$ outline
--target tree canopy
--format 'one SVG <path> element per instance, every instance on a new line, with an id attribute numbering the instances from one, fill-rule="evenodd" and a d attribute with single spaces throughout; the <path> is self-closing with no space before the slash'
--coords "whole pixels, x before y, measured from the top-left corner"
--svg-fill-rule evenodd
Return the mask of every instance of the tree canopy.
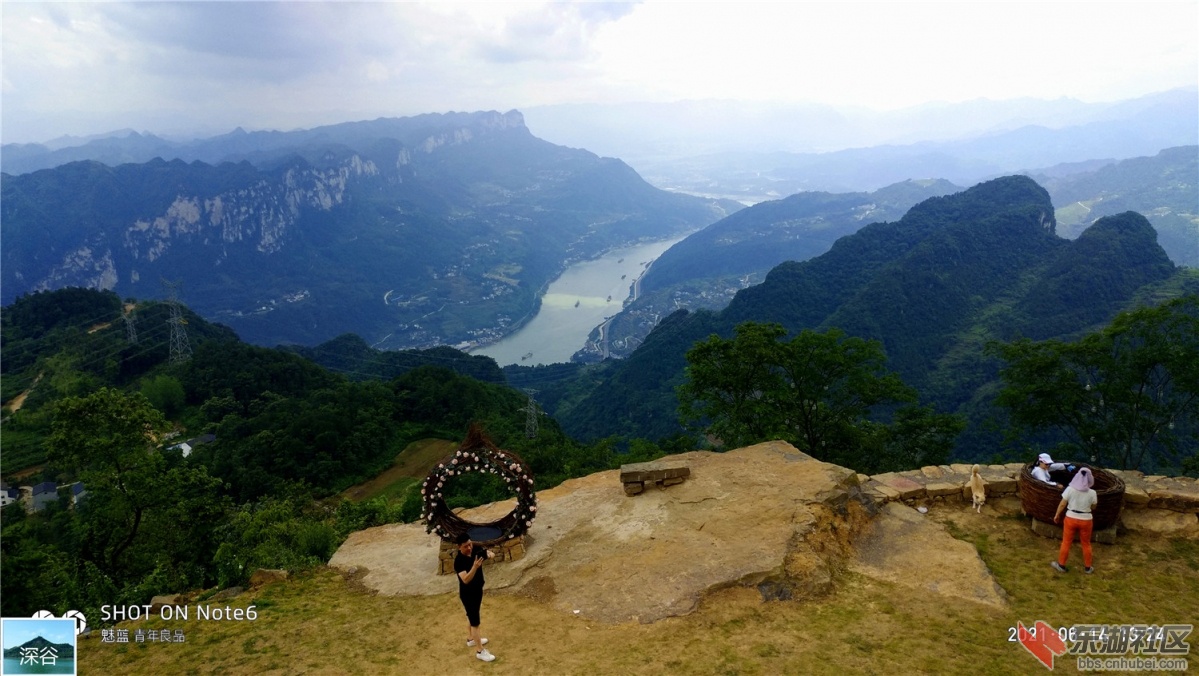
<path id="1" fill-rule="evenodd" d="M 917 465 L 937 462 L 946 456 L 962 424 L 954 418 L 916 407 L 900 408 L 893 426 L 870 421 L 871 414 L 916 401 L 916 392 L 884 367 L 886 356 L 880 342 L 846 336 L 836 328 L 823 332 L 803 330 L 787 341 L 782 325 L 746 322 L 737 326 L 732 340 L 713 335 L 687 352 L 687 381 L 678 388 L 681 418 L 699 425 L 728 448 L 781 438 L 819 459 L 840 462 L 864 471 L 890 469 L 901 457 Z M 925 444 L 913 444 L 915 438 L 924 438 Z"/>
<path id="2" fill-rule="evenodd" d="M 1119 314 L 1108 327 L 1072 342 L 1058 340 L 1032 341 L 1025 338 L 1004 344 L 994 344 L 989 348 L 1007 362 L 1001 373 L 1003 387 L 995 401 L 1008 411 L 1015 438 L 1038 439 L 1059 449 L 1057 453 L 1123 469 L 1176 466 L 1197 453 L 1199 402 L 1199 296 L 1191 294 L 1154 307 L 1146 307 Z"/>

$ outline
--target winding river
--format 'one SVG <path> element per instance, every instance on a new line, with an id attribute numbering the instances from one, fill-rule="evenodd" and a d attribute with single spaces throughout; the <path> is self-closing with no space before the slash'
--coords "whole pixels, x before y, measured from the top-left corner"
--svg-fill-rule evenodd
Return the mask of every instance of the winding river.
<path id="1" fill-rule="evenodd" d="M 651 262 L 683 237 L 614 250 L 597 259 L 578 263 L 570 267 L 549 285 L 536 316 L 517 332 L 492 345 L 475 349 L 470 353 L 491 356 L 501 366 L 512 364 L 531 365 L 567 362 L 573 354 L 583 347 L 591 331 L 622 309 L 624 300 L 629 297 L 633 283 Z"/>

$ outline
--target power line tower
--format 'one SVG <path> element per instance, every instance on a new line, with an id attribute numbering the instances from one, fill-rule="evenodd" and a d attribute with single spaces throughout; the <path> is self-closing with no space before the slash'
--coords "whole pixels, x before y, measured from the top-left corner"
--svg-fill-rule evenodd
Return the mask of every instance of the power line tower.
<path id="1" fill-rule="evenodd" d="M 526 411 L 526 424 L 525 433 L 527 438 L 536 438 L 538 431 L 538 418 L 539 412 L 538 407 L 533 397 L 539 391 L 531 388 L 524 388 L 523 390 L 528 396 L 526 406 L 519 410 Z"/>
<path id="2" fill-rule="evenodd" d="M 163 278 L 161 281 L 168 295 L 167 302 L 170 308 L 170 316 L 168 320 L 170 327 L 170 340 L 169 363 L 173 365 L 187 361 L 191 358 L 192 352 L 186 330 L 186 320 L 183 319 L 178 298 L 179 292 L 182 286 L 182 280 L 172 283 Z"/>
<path id="3" fill-rule="evenodd" d="M 130 306 L 129 310 L 123 313 L 122 317 L 126 329 L 127 339 L 130 344 L 137 344 L 138 340 L 135 322 L 135 317 L 133 308 Z"/>

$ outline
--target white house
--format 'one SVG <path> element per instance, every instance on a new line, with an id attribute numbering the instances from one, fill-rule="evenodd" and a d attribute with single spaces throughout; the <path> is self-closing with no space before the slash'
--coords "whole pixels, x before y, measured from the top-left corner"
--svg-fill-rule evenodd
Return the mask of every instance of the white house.
<path id="1" fill-rule="evenodd" d="M 72 506 L 77 507 L 85 503 L 87 497 L 87 493 L 82 482 L 76 482 L 69 485 L 70 493 L 70 497 Z"/>
<path id="2" fill-rule="evenodd" d="M 54 482 L 43 482 L 32 487 L 31 511 L 40 511 L 50 504 L 57 502 L 58 498 L 57 487 Z"/>
<path id="3" fill-rule="evenodd" d="M 7 484 L 0 482 L 0 508 L 4 507 L 20 499 L 20 491 L 17 489 L 9 487 Z"/>

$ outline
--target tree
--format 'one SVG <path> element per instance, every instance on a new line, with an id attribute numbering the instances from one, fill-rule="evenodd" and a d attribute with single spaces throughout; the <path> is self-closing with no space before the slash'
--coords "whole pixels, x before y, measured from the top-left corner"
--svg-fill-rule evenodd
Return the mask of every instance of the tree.
<path id="1" fill-rule="evenodd" d="M 146 397 L 157 410 L 162 412 L 164 416 L 172 416 L 180 411 L 185 403 L 185 391 L 178 379 L 168 375 L 159 375 L 144 381 L 140 389 L 142 395 Z"/>
<path id="2" fill-rule="evenodd" d="M 900 448 L 939 425 L 942 435 L 961 429 L 924 409 L 917 409 L 898 420 L 903 426 L 888 432 L 888 442 L 864 425 L 875 408 L 916 401 L 916 392 L 883 366 L 886 358 L 880 342 L 847 336 L 835 328 L 821 333 L 806 329 L 786 342 L 782 325 L 746 322 L 736 327 L 732 341 L 713 335 L 687 352 L 687 380 L 678 390 L 681 417 L 692 423 L 700 423 L 726 446 L 733 447 L 780 438 L 821 459 L 834 459 L 859 468 L 876 464 L 876 460 L 863 455 L 867 437 L 876 436 L 878 448 L 888 447 L 898 455 Z M 923 433 L 915 428 L 928 427 Z"/>
<path id="3" fill-rule="evenodd" d="M 81 512 L 83 534 L 80 554 L 120 586 L 136 583 L 157 568 L 166 583 L 201 583 L 205 565 L 211 556 L 211 531 L 222 515 L 225 503 L 219 495 L 220 482 L 208 475 L 205 469 L 185 466 L 180 458 L 168 459 L 159 448 L 168 426 L 161 414 L 140 394 L 129 395 L 106 387 L 88 396 L 63 399 L 58 403 L 47 444 L 48 456 L 55 467 L 81 478 L 89 496 Z"/>
<path id="4" fill-rule="evenodd" d="M 1196 454 L 1199 427 L 1199 296 L 1188 295 L 1155 307 L 1148 307 L 1122 313 L 1107 327 L 1074 342 L 1017 340 L 1007 344 L 992 344 L 989 349 L 1007 362 L 1000 374 L 1003 386 L 995 402 L 1007 409 L 1015 437 L 1040 434 L 1051 443 L 1056 442 L 1059 455 L 1076 455 L 1098 464 L 1128 469 L 1144 467 L 1147 462 L 1170 465 L 1182 463 Z"/>
<path id="5" fill-rule="evenodd" d="M 780 348 L 778 340 L 786 334 L 781 325 L 746 322 L 735 328 L 735 339 L 730 341 L 713 334 L 706 340 L 695 344 L 687 353 L 686 382 L 677 389 L 682 420 L 690 423 L 707 422 L 707 433 L 716 437 L 729 447 L 736 447 L 786 435 L 785 418 L 781 406 L 786 387 L 778 365 Z"/>

